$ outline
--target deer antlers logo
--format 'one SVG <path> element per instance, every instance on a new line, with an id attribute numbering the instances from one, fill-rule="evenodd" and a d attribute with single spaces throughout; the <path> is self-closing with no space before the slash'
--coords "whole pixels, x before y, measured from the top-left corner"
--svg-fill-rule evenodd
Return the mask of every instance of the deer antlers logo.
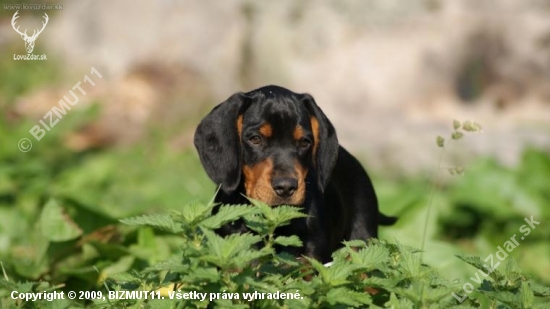
<path id="1" fill-rule="evenodd" d="M 18 17 L 18 12 L 17 10 L 13 16 L 11 23 L 14 30 L 21 35 L 22 38 L 25 42 L 25 46 L 28 54 L 32 53 L 33 49 L 34 49 L 35 41 L 41 32 L 43 31 L 47 24 L 49 19 L 48 15 L 45 12 L 45 16 L 42 17 L 46 20 L 43 23 L 42 29 L 40 29 L 37 33 L 37 30 L 34 30 L 32 36 L 28 36 L 26 33 L 27 29 L 26 28 L 24 32 L 19 31 L 19 27 L 18 25 L 16 29 L 16 19 L 20 17 L 19 15 Z"/>

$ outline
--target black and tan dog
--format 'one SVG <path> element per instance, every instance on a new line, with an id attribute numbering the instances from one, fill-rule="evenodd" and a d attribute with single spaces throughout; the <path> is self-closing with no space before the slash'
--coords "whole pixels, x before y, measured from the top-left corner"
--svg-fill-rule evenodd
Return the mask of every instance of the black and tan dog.
<path id="1" fill-rule="evenodd" d="M 304 245 L 301 249 L 284 249 L 293 254 L 313 257 L 323 262 L 329 261 L 331 253 L 340 247 L 342 241 L 357 239 L 366 240 L 377 235 L 378 225 L 392 225 L 397 219 L 379 214 L 377 199 L 371 182 L 366 172 L 355 158 L 339 145 L 335 129 L 310 95 L 295 93 L 279 86 L 268 86 L 246 93 L 237 93 L 213 109 L 200 123 L 195 133 L 194 142 L 203 165 L 209 177 L 222 187 L 215 200 L 224 204 L 242 204 L 248 202 L 243 195 L 262 201 L 270 205 L 293 205 L 302 207 L 308 218 L 292 220 L 291 224 L 276 231 L 279 235 L 299 235 Z M 218 232 L 223 235 L 248 231 L 242 221 L 222 227 Z"/>

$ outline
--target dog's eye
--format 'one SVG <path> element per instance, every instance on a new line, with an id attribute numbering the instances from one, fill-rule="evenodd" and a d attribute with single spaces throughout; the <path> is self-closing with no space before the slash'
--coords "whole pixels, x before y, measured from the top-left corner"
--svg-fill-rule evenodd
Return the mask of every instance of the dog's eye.
<path id="1" fill-rule="evenodd" d="M 249 138 L 249 142 L 254 145 L 259 145 L 262 141 L 262 140 L 261 136 L 257 135 L 253 136 Z"/>
<path id="2" fill-rule="evenodd" d="M 305 138 L 301 138 L 299 142 L 299 146 L 302 148 L 309 148 L 311 146 L 311 142 L 307 139 Z"/>

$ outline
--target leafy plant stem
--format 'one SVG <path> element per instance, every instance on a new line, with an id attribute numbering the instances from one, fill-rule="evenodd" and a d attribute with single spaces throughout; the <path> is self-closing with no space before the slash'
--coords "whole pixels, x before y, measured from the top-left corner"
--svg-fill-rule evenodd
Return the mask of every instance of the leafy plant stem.
<path id="1" fill-rule="evenodd" d="M 441 167 L 442 159 L 445 151 L 445 147 L 441 147 L 441 148 L 436 169 L 432 173 L 432 184 L 429 197 L 427 211 L 426 210 L 425 226 L 423 232 L 421 247 L 420 258 L 420 262 L 423 263 L 423 254 L 424 254 L 427 237 L 428 229 L 428 225 L 430 217 L 433 204 L 433 200 L 437 186 L 438 176 L 439 171 Z M 424 287 L 423 283 L 421 290 L 421 301 L 423 304 Z"/>
<path id="2" fill-rule="evenodd" d="M 430 217 L 433 204 L 433 200 L 438 183 L 437 184 L 439 171 L 441 168 L 441 164 L 445 149 L 446 148 L 442 147 L 440 153 L 438 161 L 437 167 L 432 173 L 432 184 L 429 197 L 427 211 L 426 210 L 425 226 L 423 232 L 421 247 L 421 251 L 420 256 L 421 262 L 423 262 L 423 254 L 425 250 L 425 245 L 426 245 L 428 225 Z"/>

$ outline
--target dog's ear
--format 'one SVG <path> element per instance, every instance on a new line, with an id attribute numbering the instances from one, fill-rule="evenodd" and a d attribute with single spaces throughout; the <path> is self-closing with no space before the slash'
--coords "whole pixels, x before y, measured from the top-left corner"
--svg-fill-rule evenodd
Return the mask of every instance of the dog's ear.
<path id="1" fill-rule="evenodd" d="M 240 183 L 241 179 L 241 159 L 240 134 L 242 126 L 242 115 L 252 99 L 244 93 L 236 93 L 213 109 L 201 122 L 196 129 L 194 137 L 194 144 L 199 154 L 200 159 L 208 175 L 216 184 L 221 185 L 221 189 L 225 192 L 229 194 L 236 190 Z"/>
<path id="2" fill-rule="evenodd" d="M 337 137 L 335 129 L 326 116 L 318 106 L 312 96 L 308 94 L 302 94 L 302 101 L 308 110 L 309 111 L 311 124 L 314 136 L 314 143 L 313 150 L 314 162 L 318 177 L 318 184 L 320 189 L 324 190 L 329 181 L 338 156 L 339 143 Z"/>

